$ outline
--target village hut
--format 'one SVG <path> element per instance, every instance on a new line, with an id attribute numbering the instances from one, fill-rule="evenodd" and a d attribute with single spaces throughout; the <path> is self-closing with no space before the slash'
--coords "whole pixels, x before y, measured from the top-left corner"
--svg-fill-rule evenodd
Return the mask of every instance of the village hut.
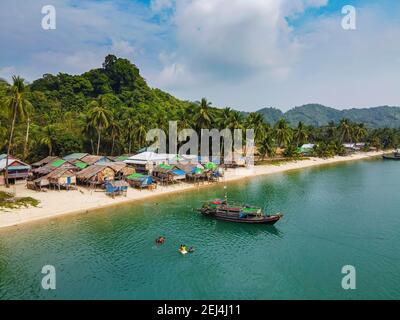
<path id="1" fill-rule="evenodd" d="M 115 179 L 115 171 L 108 166 L 100 165 L 94 165 L 89 167 L 77 173 L 78 182 L 89 185 L 93 187 L 101 186 L 105 184 L 105 182 L 112 181 Z"/>
<path id="2" fill-rule="evenodd" d="M 304 144 L 299 148 L 299 152 L 303 155 L 311 155 L 314 151 L 316 145 L 314 144 Z"/>
<path id="3" fill-rule="evenodd" d="M 76 160 L 80 160 L 85 157 L 90 155 L 87 153 L 74 153 L 67 155 L 63 157 L 64 160 L 71 161 Z"/>
<path id="4" fill-rule="evenodd" d="M 115 173 L 115 179 L 113 180 L 122 180 L 126 177 L 136 172 L 134 168 L 130 167 L 128 167 L 126 163 L 122 162 L 110 162 L 112 163 L 102 164 L 107 166 L 113 169 Z"/>
<path id="5" fill-rule="evenodd" d="M 71 170 L 77 170 L 77 168 L 69 161 L 62 159 L 58 158 L 56 160 L 36 169 L 32 170 L 32 174 L 33 180 L 34 180 L 40 177 L 47 175 L 51 172 L 56 169 L 63 168 L 67 168 Z"/>
<path id="6" fill-rule="evenodd" d="M 198 157 L 191 155 L 181 155 L 171 154 L 155 153 L 150 151 L 146 151 L 130 157 L 126 160 L 124 162 L 134 167 L 137 172 L 141 173 L 152 174 L 154 168 L 162 164 L 168 165 L 169 164 L 175 164 L 179 162 L 193 162 L 197 161 Z"/>
<path id="7" fill-rule="evenodd" d="M 31 166 L 24 162 L 11 156 L 7 157 L 7 156 L 2 155 L 2 159 L 0 161 L 0 185 L 5 184 L 6 167 L 7 169 L 8 181 L 11 183 L 15 183 L 18 181 L 22 181 L 28 179 L 29 173 Z M 7 165 L 8 162 L 8 167 Z"/>
<path id="8" fill-rule="evenodd" d="M 207 176 L 204 175 L 204 168 L 200 163 L 194 164 L 196 163 L 179 163 L 175 166 L 179 169 L 185 172 L 187 180 L 191 180 L 195 182 L 199 182 L 200 181 Z"/>
<path id="9" fill-rule="evenodd" d="M 119 180 L 121 181 L 109 181 L 105 183 L 106 190 L 106 194 L 113 197 L 121 195 L 127 196 L 127 192 L 129 185 L 126 181 L 125 181 Z"/>
<path id="10" fill-rule="evenodd" d="M 153 184 L 153 177 L 150 175 L 146 175 L 138 173 L 134 173 L 126 177 L 126 179 L 130 186 L 132 187 L 141 189 L 146 188 L 152 188 L 153 190 L 153 185 L 156 186 L 156 184 Z"/>
<path id="11" fill-rule="evenodd" d="M 186 179 L 186 173 L 182 170 L 176 167 L 176 165 L 161 164 L 156 167 L 155 167 L 153 171 L 153 175 L 156 179 L 156 181 L 159 181 L 164 184 L 172 183 Z"/>
<path id="12" fill-rule="evenodd" d="M 105 156 L 89 155 L 87 155 L 82 158 L 79 159 L 80 161 L 85 163 L 89 165 L 102 164 L 104 164 L 112 162 L 113 161 L 109 158 Z"/>
<path id="13" fill-rule="evenodd" d="M 55 156 L 48 156 L 43 159 L 39 161 L 32 164 L 32 168 L 37 168 L 42 167 L 48 164 L 60 159 L 59 157 Z"/>
<path id="14" fill-rule="evenodd" d="M 69 168 L 65 168 L 61 167 L 54 170 L 43 178 L 47 179 L 50 184 L 51 185 L 58 188 L 59 189 L 64 188 L 68 190 L 76 187 L 76 172 Z"/>
<path id="15" fill-rule="evenodd" d="M 37 191 L 43 191 L 48 190 L 42 188 L 47 187 L 51 184 L 50 183 L 46 176 L 42 176 L 44 177 L 40 177 L 34 180 L 28 180 L 27 183 L 27 188 L 30 189 Z"/>

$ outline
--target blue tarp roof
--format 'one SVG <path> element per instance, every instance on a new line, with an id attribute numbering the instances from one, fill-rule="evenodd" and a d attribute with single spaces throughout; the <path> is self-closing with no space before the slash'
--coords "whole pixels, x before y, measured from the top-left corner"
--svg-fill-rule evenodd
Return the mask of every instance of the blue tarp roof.
<path id="1" fill-rule="evenodd" d="M 178 169 L 176 170 L 171 171 L 174 172 L 172 173 L 179 176 L 183 175 L 185 175 L 187 174 L 183 171 Z"/>

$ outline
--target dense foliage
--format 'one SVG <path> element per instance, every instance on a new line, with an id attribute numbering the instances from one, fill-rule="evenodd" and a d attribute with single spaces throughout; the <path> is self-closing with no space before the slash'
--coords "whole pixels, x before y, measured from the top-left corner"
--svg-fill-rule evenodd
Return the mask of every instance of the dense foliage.
<path id="1" fill-rule="evenodd" d="M 80 75 L 70 75 L 62 73 L 55 75 L 48 74 L 28 85 L 24 84 L 21 78 L 15 77 L 12 84 L 0 80 L 0 151 L 5 153 L 10 145 L 10 153 L 27 161 L 34 161 L 49 155 L 63 155 L 73 152 L 87 152 L 93 154 L 106 154 L 110 155 L 131 154 L 146 146 L 146 133 L 152 128 L 161 128 L 168 133 L 168 121 L 174 120 L 178 121 L 178 129 L 193 128 L 199 132 L 202 128 L 235 129 L 251 128 L 255 130 L 257 149 L 262 157 L 275 155 L 277 147 L 286 148 L 285 156 L 297 156 L 297 147 L 306 142 L 319 143 L 319 148 L 315 151 L 322 156 L 342 153 L 341 142 L 353 142 L 366 141 L 370 145 L 379 148 L 397 147 L 400 137 L 399 130 L 386 128 L 367 130 L 367 126 L 344 119 L 336 123 L 331 122 L 322 126 L 311 126 L 301 121 L 294 125 L 283 117 L 278 117 L 279 112 L 274 109 L 274 119 L 267 122 L 261 113 L 246 114 L 227 108 L 221 109 L 215 108 L 204 98 L 197 102 L 182 101 L 158 89 L 149 88 L 146 82 L 141 76 L 138 68 L 127 60 L 108 55 L 101 68 L 92 70 Z"/>

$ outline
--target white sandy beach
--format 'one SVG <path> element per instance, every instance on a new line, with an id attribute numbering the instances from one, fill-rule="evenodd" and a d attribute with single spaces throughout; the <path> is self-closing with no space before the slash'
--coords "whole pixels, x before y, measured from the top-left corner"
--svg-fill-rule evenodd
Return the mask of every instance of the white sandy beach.
<path id="1" fill-rule="evenodd" d="M 13 186 L 9 189 L 0 186 L 0 191 L 15 192 L 17 197 L 24 197 L 29 196 L 34 198 L 40 200 L 39 206 L 5 211 L 0 211 L 0 228 L 4 228 L 48 218 L 58 217 L 64 215 L 82 213 L 113 206 L 132 202 L 161 195 L 188 190 L 195 190 L 199 187 L 192 184 L 183 183 L 171 186 L 159 186 L 157 190 L 153 191 L 129 189 L 127 197 L 117 197 L 113 199 L 109 197 L 103 192 L 95 192 L 81 187 L 76 191 L 58 191 L 38 192 L 26 189 L 24 184 Z M 367 153 L 360 153 L 349 156 L 341 157 L 336 157 L 328 159 L 312 158 L 305 160 L 288 162 L 280 165 L 270 165 L 256 166 L 251 170 L 243 168 L 239 169 L 231 169 L 226 171 L 225 176 L 220 183 L 223 183 L 257 176 L 277 173 L 316 166 L 364 159 L 378 156 L 383 154 L 383 152 L 369 152 Z M 210 186 L 215 184 L 205 184 L 200 187 Z"/>

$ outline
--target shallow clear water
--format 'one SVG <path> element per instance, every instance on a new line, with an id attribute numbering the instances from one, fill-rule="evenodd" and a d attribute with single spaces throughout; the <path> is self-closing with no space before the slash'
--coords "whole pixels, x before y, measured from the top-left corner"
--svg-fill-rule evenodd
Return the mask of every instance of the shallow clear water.
<path id="1" fill-rule="evenodd" d="M 149 200 L 120 208 L 41 222 L 0 231 L 0 298 L 57 299 L 83 298 L 162 299 L 294 299 L 400 299 L 400 163 L 374 160 L 311 169 L 257 178 L 227 185 L 230 198 L 264 207 L 269 212 L 283 211 L 286 217 L 274 227 L 243 225 L 212 220 L 198 215 L 192 209 L 200 206 L 202 201 L 223 195 L 222 185 L 193 192 L 185 192 Z M 48 264 L 55 266 L 57 274 L 57 288 L 54 292 L 41 289 L 41 267 Z M 357 272 L 357 290 L 345 291 L 341 286 L 343 265 L 354 265 Z M 177 252 L 181 243 L 197 248 L 194 254 L 182 256 Z M 167 236 L 167 243 L 160 247 L 154 246 L 154 239 L 160 235 Z"/>

